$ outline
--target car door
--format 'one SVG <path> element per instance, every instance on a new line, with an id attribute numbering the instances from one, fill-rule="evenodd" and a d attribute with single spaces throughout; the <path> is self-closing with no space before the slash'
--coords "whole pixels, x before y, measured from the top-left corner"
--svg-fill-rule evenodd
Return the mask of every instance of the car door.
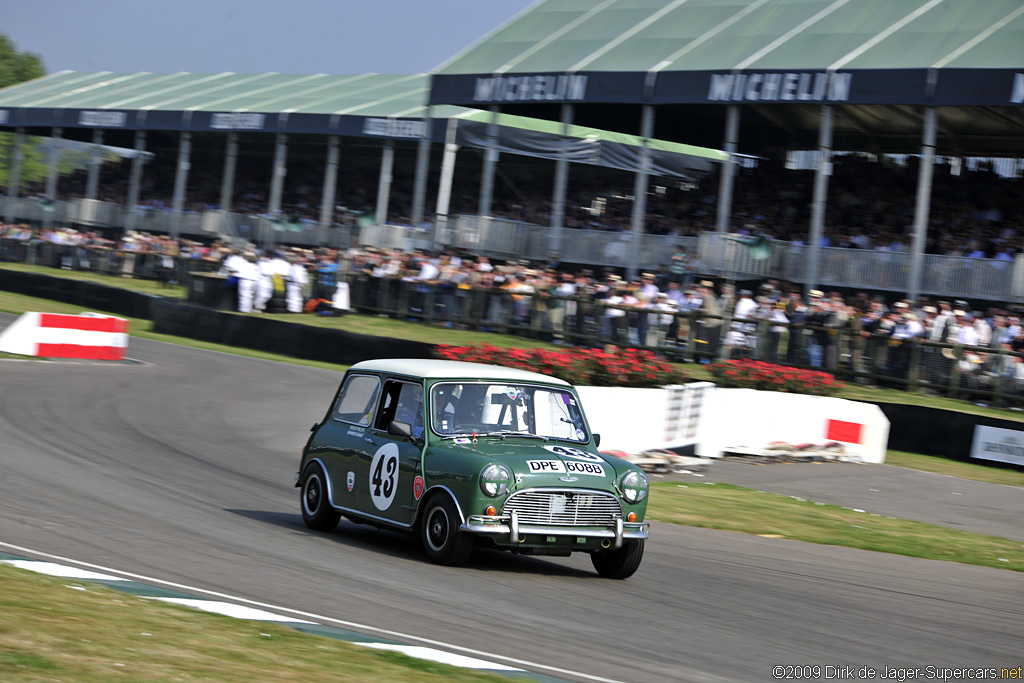
<path id="1" fill-rule="evenodd" d="M 423 391 L 422 383 L 407 380 L 389 379 L 384 382 L 379 401 L 379 407 L 372 426 L 365 435 L 366 449 L 361 453 L 357 481 L 362 493 L 355 499 L 367 513 L 402 525 L 410 525 L 415 514 L 416 504 L 423 489 L 421 466 L 421 457 L 424 440 Z M 388 426 L 394 420 L 411 426 L 413 437 L 388 434 Z"/>
<path id="2" fill-rule="evenodd" d="M 380 394 L 381 380 L 378 376 L 370 374 L 353 374 L 347 376 L 329 416 L 318 428 L 310 444 L 309 453 L 324 462 L 331 485 L 331 500 L 335 506 L 348 509 L 359 510 L 357 497 L 361 490 L 356 475 L 362 457 L 370 446 L 369 436 Z"/>

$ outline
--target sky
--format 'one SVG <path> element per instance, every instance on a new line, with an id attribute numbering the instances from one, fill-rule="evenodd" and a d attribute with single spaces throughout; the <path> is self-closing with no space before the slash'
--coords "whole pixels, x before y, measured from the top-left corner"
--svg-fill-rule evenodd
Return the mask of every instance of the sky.
<path id="1" fill-rule="evenodd" d="M 1 0 L 0 5 L 0 28 L 20 49 L 41 55 L 47 74 L 63 70 L 170 73 L 177 72 L 216 73 L 227 71 L 239 73 L 354 74 L 369 73 L 409 74 L 428 72 L 535 2 L 532 0 Z"/>

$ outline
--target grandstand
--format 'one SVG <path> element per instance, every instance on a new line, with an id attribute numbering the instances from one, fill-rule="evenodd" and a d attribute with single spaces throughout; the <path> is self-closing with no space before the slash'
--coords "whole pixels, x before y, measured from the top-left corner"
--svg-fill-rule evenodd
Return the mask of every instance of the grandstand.
<path id="1" fill-rule="evenodd" d="M 543 258 L 554 250 L 566 261 L 643 268 L 658 266 L 676 245 L 697 252 L 707 273 L 781 277 L 813 286 L 868 288 L 1024 302 L 1019 161 L 1009 162 L 1008 179 L 971 165 L 980 157 L 1023 158 L 1024 9 L 1017 0 L 905 0 L 657 0 L 586 3 L 550 0 L 538 3 L 425 76 L 60 73 L 0 92 L 0 128 L 30 135 L 60 135 L 154 153 L 152 164 L 133 159 L 101 183 L 99 167 L 64 185 L 77 194 L 53 207 L 19 198 L 19 184 L 10 182 L 2 213 L 10 219 L 57 220 L 168 232 L 204 233 L 303 243 L 457 246 L 503 257 Z M 782 240 L 769 259 L 755 260 L 723 232 L 759 233 Z M 579 168 L 598 139 L 612 144 L 599 163 L 617 170 Z M 811 171 L 787 170 L 781 165 L 791 151 L 809 151 Z M 715 154 L 706 148 L 722 148 L 733 156 L 716 177 L 702 177 Z M 528 143 L 532 158 L 510 161 L 498 151 L 521 153 Z M 666 155 L 688 160 L 681 167 L 665 167 Z M 453 144 L 467 150 L 452 169 Z M 563 132 L 576 137 L 578 152 L 563 142 Z M 35 193 L 52 202 L 60 190 Z M 399 187 L 391 221 L 391 187 Z"/>

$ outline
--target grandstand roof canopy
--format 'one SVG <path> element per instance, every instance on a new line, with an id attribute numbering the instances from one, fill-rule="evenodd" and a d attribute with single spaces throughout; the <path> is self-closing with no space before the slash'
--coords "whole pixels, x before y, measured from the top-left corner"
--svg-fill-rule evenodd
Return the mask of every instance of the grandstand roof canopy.
<path id="1" fill-rule="evenodd" d="M 90 73 L 65 71 L 0 90 L 0 128 L 94 128 L 132 130 L 247 131 L 277 133 L 303 133 L 419 139 L 423 134 L 428 82 L 427 74 L 404 76 L 372 74 L 357 75 L 215 74 Z M 640 165 L 638 151 L 645 143 L 638 136 L 573 125 L 568 132 L 570 157 L 574 161 L 634 170 Z M 497 118 L 499 150 L 511 153 L 546 158 L 556 158 L 564 142 L 560 123 L 503 114 Z M 489 112 L 454 106 L 430 107 L 431 125 L 427 132 L 434 141 L 445 140 L 451 120 L 458 144 L 479 147 L 487 145 L 486 127 L 492 116 Z M 650 140 L 656 172 L 685 176 L 728 158 L 725 152 L 660 140 Z"/>
<path id="2" fill-rule="evenodd" d="M 428 83 L 427 75 L 337 75 L 243 74 L 229 73 L 207 74 L 180 73 L 168 74 L 65 71 L 0 90 L 0 127 L 79 127 L 166 130 L 243 130 L 273 132 L 304 132 L 347 135 L 376 135 L 386 137 L 420 137 Z M 457 107 L 439 107 L 434 110 L 434 118 L 443 118 L 465 110 Z"/>
<path id="3" fill-rule="evenodd" d="M 880 139 L 920 129 L 920 106 L 989 108 L 1018 107 L 1024 103 L 1024 4 L 1019 0 L 631 0 L 541 0 L 436 69 L 431 89 L 431 103 L 476 106 L 501 105 L 504 110 L 538 116 L 537 106 L 560 103 L 680 106 L 738 104 L 755 111 L 758 122 L 790 133 L 817 129 L 817 104 L 845 105 L 836 133 Z M 940 112 L 940 135 L 963 147 L 965 138 L 1003 136 L 1021 137 L 1021 109 L 1005 111 Z M 589 126 L 610 127 L 599 120 L 587 119 Z"/>

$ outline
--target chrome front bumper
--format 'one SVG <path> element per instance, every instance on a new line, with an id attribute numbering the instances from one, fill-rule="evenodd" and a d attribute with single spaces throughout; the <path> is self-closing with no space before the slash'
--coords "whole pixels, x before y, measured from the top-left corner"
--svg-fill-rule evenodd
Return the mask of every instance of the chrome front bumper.
<path id="1" fill-rule="evenodd" d="M 507 541 L 512 544 L 522 543 L 526 534 L 575 537 L 591 539 L 614 539 L 610 547 L 616 549 L 621 547 L 624 539 L 632 540 L 648 538 L 649 522 L 626 522 L 620 517 L 615 518 L 614 528 L 596 529 L 591 527 L 520 525 L 518 511 L 513 510 L 510 514 L 491 516 L 477 515 L 469 516 L 460 529 L 464 532 L 476 534 L 498 536 L 507 536 Z"/>

